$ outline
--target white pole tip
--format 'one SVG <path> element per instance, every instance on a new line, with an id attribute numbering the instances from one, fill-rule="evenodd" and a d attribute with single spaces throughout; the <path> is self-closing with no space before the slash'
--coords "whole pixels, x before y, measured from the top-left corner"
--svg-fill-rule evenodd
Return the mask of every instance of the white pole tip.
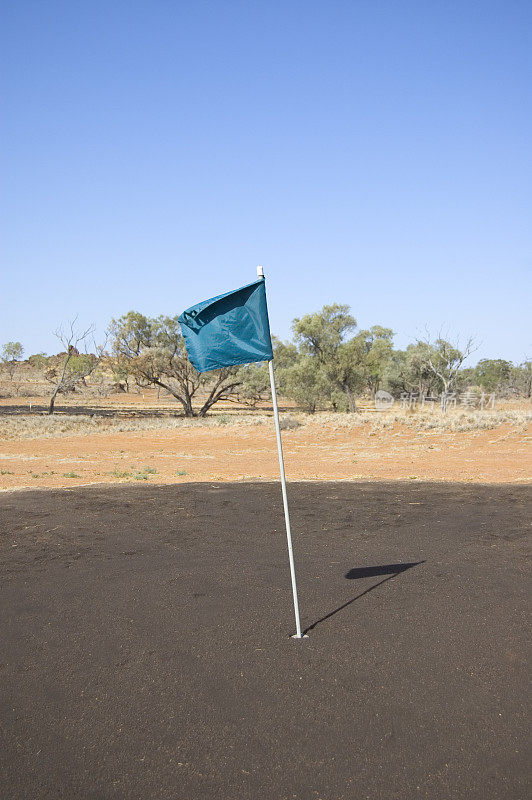
<path id="1" fill-rule="evenodd" d="M 257 275 L 260 277 L 264 277 L 264 275 L 263 266 L 259 265 L 257 267 Z"/>

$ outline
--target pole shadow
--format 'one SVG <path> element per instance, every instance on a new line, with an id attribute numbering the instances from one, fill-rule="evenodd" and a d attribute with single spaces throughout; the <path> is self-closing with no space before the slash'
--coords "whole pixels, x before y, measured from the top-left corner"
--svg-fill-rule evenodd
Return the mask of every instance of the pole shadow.
<path id="1" fill-rule="evenodd" d="M 321 624 L 349 606 L 357 600 L 380 586 L 396 577 L 407 570 L 426 562 L 423 560 L 416 562 L 407 562 L 384 565 L 353 568 L 346 573 L 345 578 L 352 580 L 386 575 L 384 578 L 322 617 L 314 622 L 305 629 L 302 633 L 307 634 Z"/>

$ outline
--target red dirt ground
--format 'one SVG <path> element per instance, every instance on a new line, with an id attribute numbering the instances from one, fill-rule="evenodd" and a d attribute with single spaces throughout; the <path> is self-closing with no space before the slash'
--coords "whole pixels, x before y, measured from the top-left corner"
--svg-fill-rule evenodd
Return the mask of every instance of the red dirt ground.
<path id="1" fill-rule="evenodd" d="M 53 488 L 122 481 L 138 481 L 154 483 L 177 483 L 203 481 L 272 480 L 279 476 L 275 439 L 273 425 L 199 427 L 79 436 L 3 441 L 0 447 L 0 489 L 31 487 Z M 531 461 L 525 433 L 507 424 L 490 430 L 452 433 L 418 431 L 399 424 L 375 434 L 369 424 L 347 429 L 313 425 L 283 432 L 287 478 L 292 481 L 311 480 L 414 480 L 501 483 L 525 482 L 530 476 Z"/>

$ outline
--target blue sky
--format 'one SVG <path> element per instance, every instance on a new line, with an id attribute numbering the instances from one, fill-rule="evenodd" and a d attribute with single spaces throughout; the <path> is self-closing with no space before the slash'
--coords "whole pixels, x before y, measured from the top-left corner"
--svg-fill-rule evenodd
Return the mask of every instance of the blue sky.
<path id="1" fill-rule="evenodd" d="M 109 319 L 134 308 L 149 315 L 176 314 L 193 303 L 254 280 L 256 264 L 263 263 L 267 277 L 272 331 L 283 338 L 289 336 L 291 319 L 333 301 L 348 303 L 362 328 L 379 323 L 395 329 L 397 346 L 405 346 L 428 328 L 464 338 L 474 333 L 481 345 L 474 357 L 503 357 L 519 362 L 532 353 L 528 308 L 532 259 L 532 8 L 531 2 L 446 2 L 231 1 L 13 0 L 2 5 L 2 273 L 0 289 L 0 341 L 21 340 L 27 353 L 58 350 L 51 331 L 77 313 L 81 324 L 94 322 L 102 335 Z"/>

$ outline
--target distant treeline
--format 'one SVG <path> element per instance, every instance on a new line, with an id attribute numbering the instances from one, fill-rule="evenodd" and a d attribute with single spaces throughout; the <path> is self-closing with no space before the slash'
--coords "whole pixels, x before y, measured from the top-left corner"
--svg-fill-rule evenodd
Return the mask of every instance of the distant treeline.
<path id="1" fill-rule="evenodd" d="M 405 391 L 432 396 L 475 389 L 508 397 L 530 397 L 532 390 L 532 361 L 517 365 L 502 359 L 483 359 L 474 367 L 463 367 L 464 361 L 476 350 L 472 339 L 461 346 L 440 336 L 418 340 L 403 350 L 393 349 L 393 330 L 378 325 L 359 331 L 348 305 L 333 304 L 294 320 L 292 341 L 283 342 L 274 337 L 274 363 L 279 392 L 310 412 L 322 409 L 357 412 L 357 398 L 372 396 L 381 388 L 397 397 Z M 231 400 L 252 406 L 269 397 L 269 380 L 267 364 L 261 363 L 198 374 L 188 360 L 177 317 L 150 317 L 131 311 L 110 324 L 106 341 L 96 346 L 92 328 L 80 332 L 74 323 L 55 332 L 64 348 L 57 356 L 32 355 L 26 360 L 50 385 L 50 413 L 58 394 L 68 392 L 99 371 L 109 373 L 115 389 L 129 391 L 132 384 L 141 387 L 153 386 L 168 391 L 181 405 L 186 416 L 203 416 L 220 400 Z M 2 365 L 10 380 L 14 380 L 24 352 L 20 342 L 9 342 L 2 348 Z"/>

